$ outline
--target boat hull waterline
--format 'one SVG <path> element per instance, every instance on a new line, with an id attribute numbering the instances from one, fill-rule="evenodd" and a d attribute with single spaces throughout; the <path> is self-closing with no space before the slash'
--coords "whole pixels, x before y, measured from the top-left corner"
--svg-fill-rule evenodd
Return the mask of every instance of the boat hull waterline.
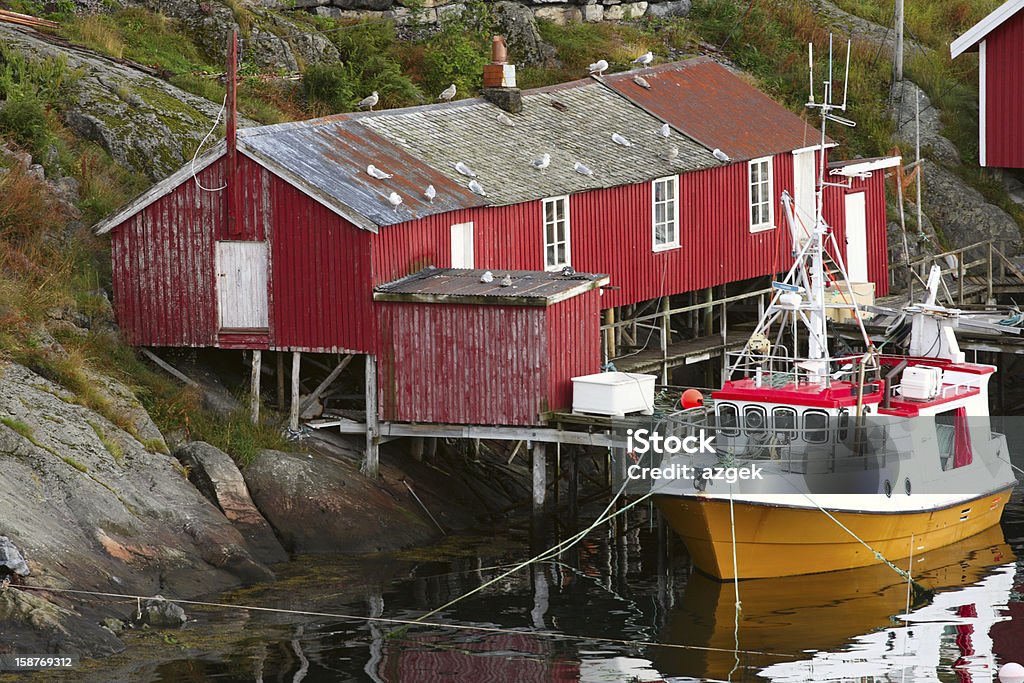
<path id="1" fill-rule="evenodd" d="M 890 562 L 895 562 L 964 540 L 997 525 L 1012 491 L 1011 486 L 999 491 L 925 511 L 887 513 L 869 512 L 829 511 L 835 520 L 816 507 L 790 506 L 734 501 L 731 515 L 729 498 L 699 495 L 656 495 L 653 500 L 669 525 L 683 540 L 697 570 L 721 580 L 745 579 L 779 577 L 847 570 L 882 562 L 849 532 L 853 533 Z M 733 562 L 733 526 L 735 531 L 736 571 Z M 844 530 L 836 520 L 850 531 Z"/>

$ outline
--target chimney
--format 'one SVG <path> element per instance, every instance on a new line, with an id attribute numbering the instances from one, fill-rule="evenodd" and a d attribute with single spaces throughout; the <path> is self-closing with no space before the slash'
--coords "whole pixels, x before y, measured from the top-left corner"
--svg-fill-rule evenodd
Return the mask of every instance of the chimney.
<path id="1" fill-rule="evenodd" d="M 503 37 L 495 35 L 492 39 L 492 62 L 484 66 L 482 96 L 486 99 L 502 109 L 511 113 L 518 113 L 522 111 L 522 104 L 521 91 L 517 88 L 515 66 L 507 63 L 507 47 Z"/>

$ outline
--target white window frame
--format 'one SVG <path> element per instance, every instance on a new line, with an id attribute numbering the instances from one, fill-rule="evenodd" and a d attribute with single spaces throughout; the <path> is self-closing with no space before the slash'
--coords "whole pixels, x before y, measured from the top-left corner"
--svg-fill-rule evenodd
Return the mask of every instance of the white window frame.
<path id="1" fill-rule="evenodd" d="M 679 179 L 677 175 L 654 179 L 651 183 L 652 239 L 652 251 L 657 252 L 678 248 L 680 244 L 679 195 Z M 659 203 L 657 199 L 657 192 L 658 186 L 665 183 L 670 183 L 672 190 L 672 210 L 670 220 L 673 227 L 673 239 L 659 245 L 657 237 L 658 230 L 657 211 Z M 667 205 L 667 200 L 660 203 Z"/>
<path id="2" fill-rule="evenodd" d="M 571 266 L 571 224 L 569 195 L 564 195 L 543 199 L 541 208 L 542 212 L 543 248 L 543 257 L 545 270 L 550 271 L 559 270 L 566 266 Z M 557 239 L 557 233 L 554 243 L 549 242 L 548 237 L 549 222 L 547 218 L 548 205 L 562 203 L 564 210 L 564 219 L 562 220 L 564 233 L 561 240 Z M 556 246 L 564 241 L 565 251 L 565 262 L 549 262 L 548 257 L 549 247 Z M 555 223 L 559 222 L 556 217 Z"/>
<path id="3" fill-rule="evenodd" d="M 774 229 L 775 225 L 774 203 L 772 197 L 774 178 L 774 158 L 770 156 L 750 160 L 748 163 L 746 180 L 747 190 L 747 199 L 746 208 L 750 232 L 754 233 Z M 767 168 L 767 195 L 766 199 L 759 201 L 758 205 L 763 207 L 766 203 L 767 209 L 767 221 L 755 222 L 752 214 L 754 209 L 753 190 L 755 182 L 752 178 L 753 168 L 763 166 Z M 764 179 L 759 176 L 757 181 L 759 185 L 764 183 Z"/>

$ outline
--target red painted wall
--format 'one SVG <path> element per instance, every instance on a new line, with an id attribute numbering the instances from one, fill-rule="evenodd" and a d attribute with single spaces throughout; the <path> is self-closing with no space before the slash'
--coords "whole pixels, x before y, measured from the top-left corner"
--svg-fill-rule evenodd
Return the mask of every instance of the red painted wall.
<path id="1" fill-rule="evenodd" d="M 1017 13 L 989 34 L 985 39 L 986 59 L 986 167 L 1024 168 L 1024 127 L 1020 124 L 1024 119 L 1024 61 L 1020 58 L 1024 52 L 1024 15 Z"/>
<path id="2" fill-rule="evenodd" d="M 381 353 L 379 361 L 379 403 L 382 420 L 494 425 L 540 425 L 539 415 L 547 410 L 568 408 L 571 403 L 571 376 L 596 372 L 600 365 L 599 294 L 598 289 L 548 307 L 388 303 L 379 304 Z"/>
<path id="3" fill-rule="evenodd" d="M 850 188 L 826 187 L 823 212 L 825 220 L 834 230 L 845 263 L 846 258 L 845 229 L 845 196 L 850 193 L 865 192 L 867 252 L 867 267 L 869 279 L 875 283 L 875 297 L 887 296 L 889 292 L 889 275 L 886 202 L 885 193 L 885 176 L 888 169 L 873 172 L 871 177 L 866 179 L 853 179 Z"/>

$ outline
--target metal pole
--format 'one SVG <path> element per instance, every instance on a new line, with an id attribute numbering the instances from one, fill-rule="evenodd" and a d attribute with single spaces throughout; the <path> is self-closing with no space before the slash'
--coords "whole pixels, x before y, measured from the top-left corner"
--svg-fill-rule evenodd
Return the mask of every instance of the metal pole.
<path id="1" fill-rule="evenodd" d="M 261 364 L 261 358 L 262 354 L 261 350 L 252 350 L 252 357 L 250 387 L 250 420 L 254 425 L 259 423 L 260 406 Z"/>
<path id="2" fill-rule="evenodd" d="M 904 33 L 904 0 L 896 0 L 895 15 L 895 23 L 896 33 L 894 53 L 894 82 L 902 82 L 903 81 Z"/>

